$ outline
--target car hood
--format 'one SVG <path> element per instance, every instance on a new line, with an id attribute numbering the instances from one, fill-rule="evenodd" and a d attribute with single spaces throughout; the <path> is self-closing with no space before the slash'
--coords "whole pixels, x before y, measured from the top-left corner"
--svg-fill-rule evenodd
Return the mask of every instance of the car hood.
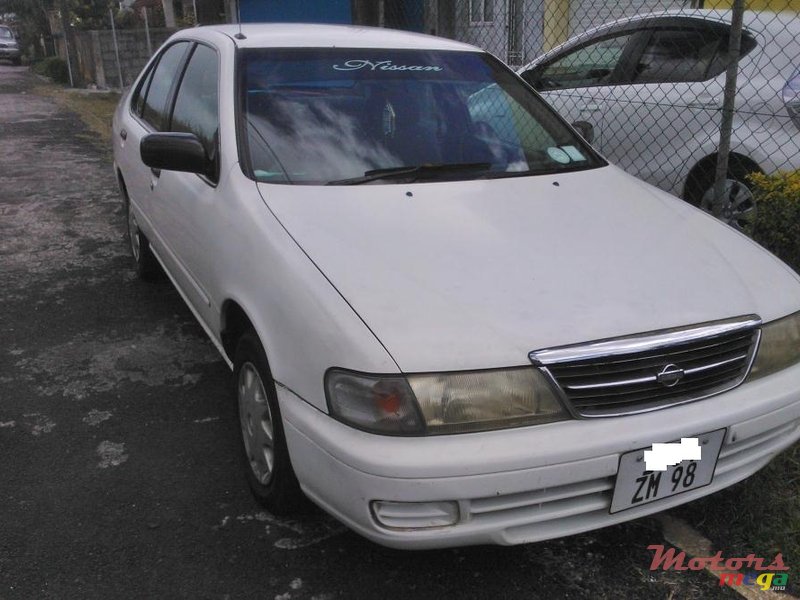
<path id="1" fill-rule="evenodd" d="M 461 182 L 318 187 L 258 184 L 265 202 L 285 228 L 374 333 L 404 372 L 474 369 L 526 364 L 532 350 L 752 314 L 768 321 L 800 309 L 800 280 L 790 269 L 742 235 L 689 205 L 611 167 L 558 175 Z"/>

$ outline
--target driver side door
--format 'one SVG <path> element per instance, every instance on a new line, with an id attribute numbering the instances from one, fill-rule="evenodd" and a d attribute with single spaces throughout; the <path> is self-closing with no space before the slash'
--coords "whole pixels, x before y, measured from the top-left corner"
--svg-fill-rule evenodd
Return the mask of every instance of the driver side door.
<path id="1" fill-rule="evenodd" d="M 226 200 L 219 194 L 219 52 L 206 43 L 198 42 L 193 46 L 183 71 L 179 74 L 165 131 L 194 134 L 203 145 L 207 158 L 216 166 L 216 173 L 208 175 L 168 170 L 161 171 L 154 189 L 154 209 L 164 240 L 162 259 L 192 308 L 206 325 L 214 325 L 219 313 L 219 307 L 212 293 L 214 261 L 220 251 L 216 246 L 219 240 L 218 229 L 222 225 L 216 218 L 218 204 Z"/>

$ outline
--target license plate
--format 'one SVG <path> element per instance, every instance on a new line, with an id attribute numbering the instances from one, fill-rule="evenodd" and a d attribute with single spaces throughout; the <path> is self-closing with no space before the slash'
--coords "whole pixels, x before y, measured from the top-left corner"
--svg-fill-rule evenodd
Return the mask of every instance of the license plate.
<path id="1" fill-rule="evenodd" d="M 666 471 L 649 471 L 645 469 L 644 451 L 651 448 L 645 448 L 623 454 L 620 459 L 611 507 L 609 513 L 613 513 L 647 504 L 685 492 L 703 487 L 711 483 L 719 454 L 725 434 L 725 428 L 716 431 L 696 436 L 701 450 L 701 458 L 697 460 L 685 460 L 676 465 L 668 466 Z"/>

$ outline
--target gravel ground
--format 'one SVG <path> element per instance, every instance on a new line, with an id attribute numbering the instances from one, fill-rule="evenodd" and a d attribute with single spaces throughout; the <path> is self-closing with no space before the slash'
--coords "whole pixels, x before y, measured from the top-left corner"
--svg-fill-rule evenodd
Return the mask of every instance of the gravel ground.
<path id="1" fill-rule="evenodd" d="M 658 521 L 648 519 L 554 542 L 509 548 L 486 547 L 411 553 L 383 549 L 350 532 L 319 511 L 295 521 L 272 517 L 253 503 L 239 470 L 237 430 L 227 368 L 168 282 L 145 284 L 134 279 L 123 235 L 123 215 L 108 157 L 76 115 L 64 111 L 52 98 L 34 94 L 35 79 L 26 69 L 0 65 L 0 457 L 0 598 L 129 598 L 158 597 L 295 599 L 398 598 L 729 598 L 737 596 L 698 572 L 649 572 L 649 544 L 664 543 Z"/>

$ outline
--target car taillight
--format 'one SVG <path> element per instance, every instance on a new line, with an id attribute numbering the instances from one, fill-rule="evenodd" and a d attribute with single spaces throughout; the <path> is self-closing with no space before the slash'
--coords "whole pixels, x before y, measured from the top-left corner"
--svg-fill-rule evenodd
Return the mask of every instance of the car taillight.
<path id="1" fill-rule="evenodd" d="M 783 89 L 783 100 L 788 114 L 796 126 L 800 129 L 800 69 L 787 82 Z"/>

